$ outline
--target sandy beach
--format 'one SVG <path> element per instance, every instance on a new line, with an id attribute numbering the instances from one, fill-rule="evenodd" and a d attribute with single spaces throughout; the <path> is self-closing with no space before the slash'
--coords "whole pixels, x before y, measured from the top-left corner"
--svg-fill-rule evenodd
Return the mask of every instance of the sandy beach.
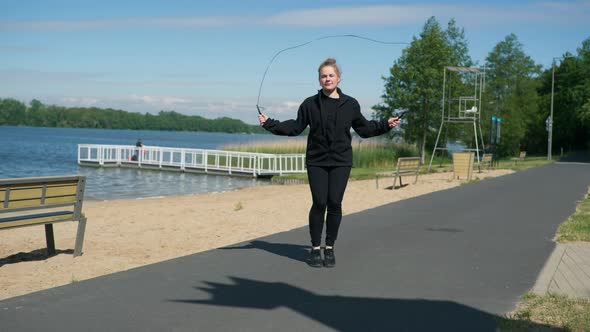
<path id="1" fill-rule="evenodd" d="M 183 196 L 84 202 L 83 210 L 88 219 L 83 256 L 74 258 L 72 254 L 74 246 L 77 223 L 61 223 L 54 226 L 57 255 L 47 258 L 45 251 L 45 238 L 43 225 L 0 231 L 0 300 L 157 262 L 249 240 L 271 234 L 305 226 L 312 197 L 307 184 L 297 185 L 276 185 L 248 188 L 227 192 Z M 380 189 L 375 189 L 375 180 L 349 181 L 342 208 L 345 215 L 393 202 L 461 185 L 464 181 L 452 180 L 452 173 L 437 173 L 420 176 L 417 184 L 412 184 L 413 178 L 409 177 L 403 180 L 410 185 L 394 191 L 384 188 L 391 186 L 392 178 L 380 179 Z M 509 174 L 511 170 L 493 170 L 474 174 L 474 179 L 481 179 Z M 301 244 L 309 244 L 309 238 L 301 238 Z"/>

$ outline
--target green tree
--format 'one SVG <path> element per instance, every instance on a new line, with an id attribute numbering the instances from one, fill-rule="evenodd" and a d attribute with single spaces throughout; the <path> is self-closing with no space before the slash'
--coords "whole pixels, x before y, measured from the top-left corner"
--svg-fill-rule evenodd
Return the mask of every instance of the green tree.
<path id="1" fill-rule="evenodd" d="M 561 147 L 567 150 L 582 149 L 590 145 L 590 38 L 586 38 L 578 50 L 577 56 L 566 52 L 555 65 L 554 80 L 552 80 L 553 67 L 547 68 L 540 78 L 541 84 L 539 89 L 540 99 L 539 105 L 545 117 L 550 114 L 551 84 L 554 81 L 554 108 L 553 147 L 556 153 Z"/>
<path id="2" fill-rule="evenodd" d="M 447 39 L 450 45 L 451 49 L 451 57 L 450 62 L 458 65 L 468 67 L 472 67 L 474 64 L 469 54 L 468 42 L 465 37 L 464 29 L 456 26 L 456 21 L 452 18 L 448 23 L 446 31 Z"/>
<path id="3" fill-rule="evenodd" d="M 442 96 L 443 72 L 445 66 L 470 66 L 472 62 L 468 54 L 468 45 L 465 39 L 463 30 L 456 27 L 455 21 L 451 20 L 448 25 L 447 31 L 443 31 L 435 18 L 431 16 L 425 24 L 419 38 L 414 37 L 410 45 L 404 49 L 401 56 L 390 69 L 390 76 L 383 78 L 385 82 L 385 93 L 381 96 L 382 103 L 373 107 L 376 117 L 384 118 L 394 115 L 399 110 L 406 110 L 410 112 L 405 116 L 407 120 L 404 126 L 404 139 L 408 142 L 417 144 L 422 161 L 424 163 L 426 147 L 433 147 L 436 136 L 436 130 L 439 126 L 441 118 L 440 107 Z"/>
<path id="4" fill-rule="evenodd" d="M 47 111 L 45 106 L 37 99 L 33 99 L 30 103 L 30 107 L 26 111 L 26 125 L 33 126 L 44 126 L 44 119 Z"/>
<path id="5" fill-rule="evenodd" d="M 5 99 L 0 99 L 0 125 L 26 125 L 26 105 L 18 100 L 10 98 Z"/>
<path id="6" fill-rule="evenodd" d="M 536 90 L 537 84 L 535 78 L 540 72 L 541 66 L 536 64 L 523 50 L 523 46 L 518 40 L 516 35 L 510 34 L 502 41 L 498 43 L 488 55 L 486 59 L 486 100 L 492 105 L 491 109 L 482 116 L 485 120 L 489 119 L 492 115 L 499 116 L 502 120 L 502 134 L 501 141 L 496 150 L 499 155 L 514 155 L 520 150 L 529 150 L 533 148 L 523 144 L 528 128 L 539 122 Z"/>
<path id="7" fill-rule="evenodd" d="M 157 115 L 134 113 L 111 109 L 73 107 L 69 108 L 53 105 L 47 106 L 35 99 L 31 101 L 29 107 L 15 99 L 0 99 L 0 125 L 22 125 L 56 127 L 104 128 L 113 129 L 140 129 L 186 131 L 212 131 L 234 133 L 267 133 L 259 126 L 246 124 L 242 121 L 225 117 L 217 119 L 208 119 L 198 116 L 189 116 L 173 111 L 160 111 Z"/>
<path id="8" fill-rule="evenodd" d="M 582 128 L 582 132 L 584 136 L 582 141 L 586 142 L 587 146 L 590 146 L 590 37 L 582 41 L 582 45 L 578 50 L 578 57 L 580 64 L 580 75 L 581 79 L 578 85 L 580 91 L 579 95 L 580 97 L 579 102 L 582 106 L 577 109 L 577 117 Z"/>

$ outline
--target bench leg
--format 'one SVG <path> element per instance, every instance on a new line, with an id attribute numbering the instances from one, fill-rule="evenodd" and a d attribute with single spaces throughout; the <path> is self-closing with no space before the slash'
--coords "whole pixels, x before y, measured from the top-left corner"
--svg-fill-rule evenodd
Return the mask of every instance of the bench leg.
<path id="1" fill-rule="evenodd" d="M 54 255 L 56 254 L 54 236 L 53 228 L 53 224 L 45 224 L 45 231 L 47 247 L 47 252 L 49 256 Z"/>
<path id="2" fill-rule="evenodd" d="M 379 176 L 377 174 L 375 179 L 376 181 L 376 189 L 378 189 L 379 188 L 378 181 Z"/>
<path id="3" fill-rule="evenodd" d="M 399 179 L 400 185 L 400 189 L 403 185 L 402 180 L 402 176 L 399 174 L 395 174 L 393 183 L 392 190 L 396 190 L 396 185 L 398 177 Z"/>
<path id="4" fill-rule="evenodd" d="M 82 255 L 82 250 L 85 232 L 86 222 L 86 217 L 82 216 L 79 221 L 78 224 L 76 240 L 75 244 L 74 257 L 76 257 Z"/>

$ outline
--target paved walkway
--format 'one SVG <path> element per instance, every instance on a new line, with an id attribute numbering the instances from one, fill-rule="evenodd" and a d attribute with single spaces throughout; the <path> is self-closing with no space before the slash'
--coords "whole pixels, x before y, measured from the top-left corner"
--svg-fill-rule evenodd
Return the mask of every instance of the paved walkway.
<path id="1" fill-rule="evenodd" d="M 565 295 L 576 298 L 585 298 L 590 299 L 590 243 L 579 242 L 577 243 L 558 243 L 543 268 L 531 292 L 542 295 L 553 293 Z M 579 153 L 570 156 L 563 161 L 556 164 L 573 164 L 577 163 L 582 165 L 587 164 L 590 168 L 590 154 Z"/>
<path id="2" fill-rule="evenodd" d="M 580 298 L 590 298 L 590 244 L 586 243 L 569 243 L 565 244 L 558 244 L 548 260 L 541 274 L 532 290 L 534 293 L 543 295 L 550 292 Z"/>
<path id="3" fill-rule="evenodd" d="M 337 267 L 314 269 L 305 264 L 308 234 L 306 227 L 227 247 L 200 253 L 6 300 L 0 302 L 0 331 L 344 331 L 495 331 L 497 318 L 512 310 L 523 294 L 530 291 L 556 246 L 552 240 L 558 225 L 574 212 L 576 204 L 585 194 L 590 184 L 590 165 L 583 163 L 564 163 L 543 166 L 492 179 L 487 179 L 345 216 L 336 249 Z"/>

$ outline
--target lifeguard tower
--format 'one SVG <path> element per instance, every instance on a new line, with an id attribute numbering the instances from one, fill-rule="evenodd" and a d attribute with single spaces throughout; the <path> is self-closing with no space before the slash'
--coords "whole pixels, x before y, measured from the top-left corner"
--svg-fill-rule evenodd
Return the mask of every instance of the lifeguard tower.
<path id="1" fill-rule="evenodd" d="M 441 108 L 441 123 L 429 165 L 430 170 L 435 154 L 441 150 L 443 154 L 447 149 L 448 130 L 451 125 L 460 125 L 469 128 L 473 127 L 473 135 L 475 147 L 468 146 L 461 151 L 473 151 L 476 155 L 476 159 L 479 165 L 480 157 L 480 153 L 483 154 L 484 148 L 483 135 L 481 129 L 482 94 L 485 87 L 485 71 L 478 68 L 464 67 L 445 67 L 443 77 L 443 94 Z M 441 132 L 445 131 L 444 142 L 441 142 Z"/>

